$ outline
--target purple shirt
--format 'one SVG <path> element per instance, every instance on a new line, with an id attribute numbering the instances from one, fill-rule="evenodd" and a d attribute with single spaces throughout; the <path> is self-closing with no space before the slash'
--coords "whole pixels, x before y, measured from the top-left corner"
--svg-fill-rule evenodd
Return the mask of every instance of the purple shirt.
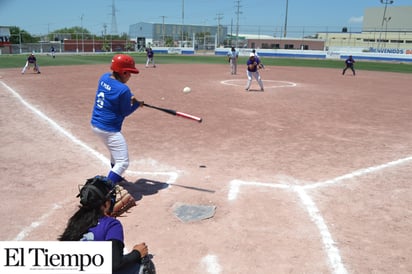
<path id="1" fill-rule="evenodd" d="M 255 68 L 251 70 L 249 67 L 249 65 L 250 65 L 256 62 L 257 64 L 258 65 L 260 62 L 259 58 L 255 57 L 252 59 L 253 58 L 249 58 L 247 61 L 247 70 L 251 72 L 256 72 L 257 70 L 257 66 L 254 67 Z"/>
<path id="2" fill-rule="evenodd" d="M 30 55 L 27 59 L 28 62 L 31 63 L 36 63 L 36 57 L 32 55 Z"/>
<path id="3" fill-rule="evenodd" d="M 154 54 L 152 50 L 148 50 L 147 53 L 147 57 L 149 58 L 153 58 Z"/>
<path id="4" fill-rule="evenodd" d="M 99 220 L 96 226 L 90 228 L 88 233 L 83 236 L 82 241 L 101 241 L 118 240 L 122 242 L 124 241 L 124 236 L 122 224 L 117 219 L 106 216 L 102 216 Z"/>

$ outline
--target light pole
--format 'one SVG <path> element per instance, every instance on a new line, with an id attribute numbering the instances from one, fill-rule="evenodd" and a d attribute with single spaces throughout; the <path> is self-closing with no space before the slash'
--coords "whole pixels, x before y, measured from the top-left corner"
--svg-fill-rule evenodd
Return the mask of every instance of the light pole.
<path id="1" fill-rule="evenodd" d="M 284 33 L 284 37 L 288 36 L 287 35 L 287 29 L 288 13 L 288 0 L 286 0 L 286 7 L 285 18 Z"/>
<path id="2" fill-rule="evenodd" d="M 181 38 L 181 47 L 183 47 L 184 35 L 184 0 L 182 0 L 182 23 Z"/>
<path id="3" fill-rule="evenodd" d="M 391 17 L 386 17 L 384 18 L 385 22 L 385 43 L 388 43 L 387 42 L 387 35 L 388 23 L 391 19 Z M 385 48 L 386 48 L 386 44 L 385 44 Z"/>
<path id="4" fill-rule="evenodd" d="M 82 45 L 82 51 L 84 54 L 84 39 L 83 24 L 83 13 L 80 18 L 81 20 L 81 29 Z"/>
<path id="5" fill-rule="evenodd" d="M 21 30 L 19 33 L 19 49 L 20 55 L 22 52 L 22 43 L 21 34 Z"/>
<path id="6" fill-rule="evenodd" d="M 164 48 L 165 44 L 165 24 L 164 26 L 165 22 L 164 24 L 165 18 L 167 16 L 161 16 L 162 18 L 162 45 Z"/>
<path id="7" fill-rule="evenodd" d="M 382 33 L 386 16 L 387 5 L 389 4 L 393 4 L 394 2 L 394 0 L 380 0 L 381 3 L 385 5 L 384 10 L 383 16 L 382 19 L 380 33 L 379 38 L 378 49 L 380 48 Z"/>

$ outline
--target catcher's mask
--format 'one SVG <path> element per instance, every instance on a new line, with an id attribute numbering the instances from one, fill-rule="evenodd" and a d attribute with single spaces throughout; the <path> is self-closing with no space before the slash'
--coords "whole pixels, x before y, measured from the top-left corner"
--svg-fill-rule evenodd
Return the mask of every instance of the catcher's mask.
<path id="1" fill-rule="evenodd" d="M 115 202 L 116 197 L 115 186 L 107 177 L 103 176 L 96 176 L 87 180 L 85 185 L 80 187 L 79 193 L 76 197 L 80 197 L 80 202 L 83 206 L 91 208 L 98 208 L 102 205 L 110 198 L 111 204 L 110 211 L 113 207 Z"/>

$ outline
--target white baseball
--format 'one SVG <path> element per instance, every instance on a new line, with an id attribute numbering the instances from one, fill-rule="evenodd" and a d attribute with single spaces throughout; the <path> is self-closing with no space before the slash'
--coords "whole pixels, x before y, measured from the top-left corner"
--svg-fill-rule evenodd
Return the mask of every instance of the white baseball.
<path id="1" fill-rule="evenodd" d="M 191 92 L 191 88 L 189 87 L 185 87 L 183 90 L 184 93 L 188 93 Z"/>

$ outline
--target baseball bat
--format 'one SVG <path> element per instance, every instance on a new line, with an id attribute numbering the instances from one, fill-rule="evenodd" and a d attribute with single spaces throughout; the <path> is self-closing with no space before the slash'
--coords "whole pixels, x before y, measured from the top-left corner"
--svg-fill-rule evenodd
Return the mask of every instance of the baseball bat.
<path id="1" fill-rule="evenodd" d="M 142 104 L 147 107 L 159 110 L 172 115 L 177 116 L 178 116 L 196 121 L 200 123 L 202 122 L 202 118 L 198 117 L 185 113 L 170 109 L 163 108 L 155 106 L 146 103 Z"/>

